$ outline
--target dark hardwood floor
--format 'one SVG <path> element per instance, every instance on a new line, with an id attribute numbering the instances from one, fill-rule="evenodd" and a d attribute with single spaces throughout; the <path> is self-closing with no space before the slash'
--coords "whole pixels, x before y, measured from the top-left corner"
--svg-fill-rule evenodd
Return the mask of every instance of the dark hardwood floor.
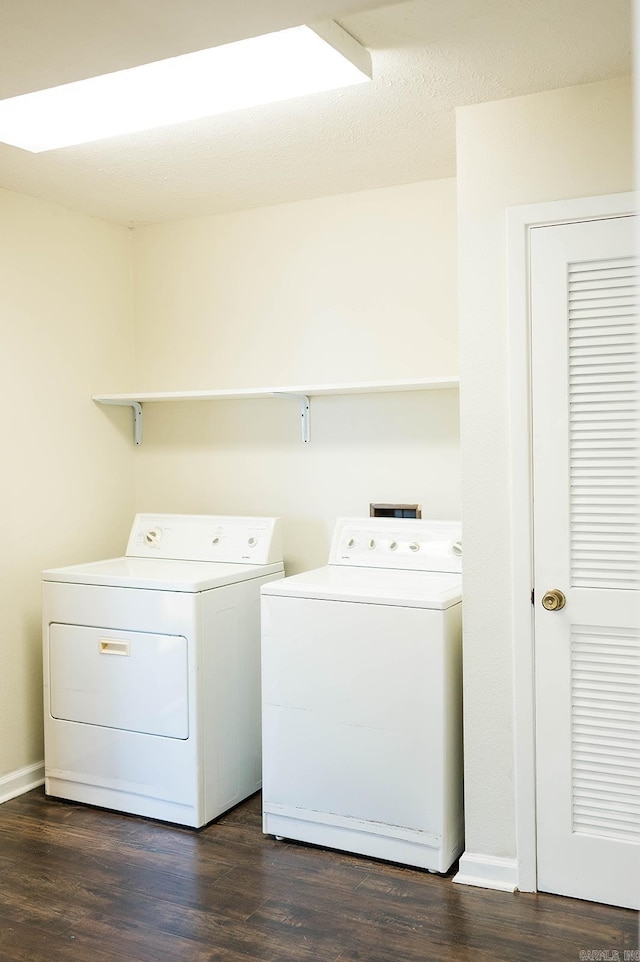
<path id="1" fill-rule="evenodd" d="M 5 962 L 197 962 L 267 960 L 275 962 L 514 962 L 580 962 L 581 952 L 611 962 L 631 962 L 638 958 L 638 916 L 631 911 L 541 894 L 508 894 L 452 884 L 452 875 L 444 877 L 345 854 L 276 840 L 261 835 L 260 796 L 253 797 L 200 832 L 45 798 L 42 788 L 0 805 L 0 961 Z"/>

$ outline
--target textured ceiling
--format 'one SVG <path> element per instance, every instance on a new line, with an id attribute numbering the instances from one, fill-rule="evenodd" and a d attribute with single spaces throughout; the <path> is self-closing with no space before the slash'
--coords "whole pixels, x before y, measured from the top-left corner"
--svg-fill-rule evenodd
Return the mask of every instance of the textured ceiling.
<path id="1" fill-rule="evenodd" d="M 0 186 L 30 194 L 124 224 L 155 222 L 455 175 L 455 107 L 621 76 L 631 71 L 631 0 L 412 0 L 383 4 L 370 0 L 106 0 L 0 0 L 0 98 L 319 19 L 334 18 L 371 51 L 375 82 L 349 89 L 37 155 L 0 144 Z"/>

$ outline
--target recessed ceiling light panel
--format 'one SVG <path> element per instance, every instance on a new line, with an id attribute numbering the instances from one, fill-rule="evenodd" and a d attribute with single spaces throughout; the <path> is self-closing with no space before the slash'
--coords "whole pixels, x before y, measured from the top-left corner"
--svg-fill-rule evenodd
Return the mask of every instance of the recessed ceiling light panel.
<path id="1" fill-rule="evenodd" d="M 0 141 L 36 153 L 169 125 L 362 83 L 371 79 L 371 63 L 368 51 L 332 21 L 311 26 L 301 26 L 23 95 L 0 101 Z"/>

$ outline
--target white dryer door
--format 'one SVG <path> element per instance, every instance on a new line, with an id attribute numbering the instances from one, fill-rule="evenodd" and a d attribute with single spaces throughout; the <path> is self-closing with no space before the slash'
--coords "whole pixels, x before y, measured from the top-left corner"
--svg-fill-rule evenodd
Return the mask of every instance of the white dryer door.
<path id="1" fill-rule="evenodd" d="M 51 716 L 61 720 L 181 739 L 188 738 L 187 639 L 181 636 L 126 631 L 120 632 L 92 627 L 52 624 L 49 628 L 49 675 Z"/>

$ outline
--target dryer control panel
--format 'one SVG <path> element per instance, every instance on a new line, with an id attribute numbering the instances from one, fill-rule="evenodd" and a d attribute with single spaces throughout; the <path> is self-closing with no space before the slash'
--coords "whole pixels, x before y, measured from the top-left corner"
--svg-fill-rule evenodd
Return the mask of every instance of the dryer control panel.
<path id="1" fill-rule="evenodd" d="M 460 522 L 449 521 L 385 518 L 339 518 L 336 522 L 328 564 L 374 568 L 402 569 L 457 573 L 461 572 L 462 548 Z"/>
<path id="2" fill-rule="evenodd" d="M 125 553 L 129 557 L 250 564 L 269 564 L 282 561 L 281 523 L 279 518 L 257 517 L 163 514 L 136 514 Z"/>

